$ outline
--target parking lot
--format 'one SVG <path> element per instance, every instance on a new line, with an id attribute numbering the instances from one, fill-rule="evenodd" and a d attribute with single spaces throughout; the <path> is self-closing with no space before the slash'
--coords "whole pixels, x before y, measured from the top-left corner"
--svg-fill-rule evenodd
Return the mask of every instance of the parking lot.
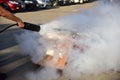
<path id="1" fill-rule="evenodd" d="M 8 76 L 7 80 L 26 80 L 25 76 L 26 72 L 32 71 L 36 71 L 37 70 L 37 66 L 35 65 L 30 61 L 29 57 L 17 57 L 19 56 L 21 52 L 19 46 L 16 42 L 14 38 L 14 34 L 21 32 L 16 26 L 12 28 L 1 34 L 0 35 L 0 55 L 3 56 L 10 56 L 10 60 L 14 55 L 15 59 L 14 58 L 13 61 L 8 62 L 7 66 L 5 66 L 5 68 L 1 68 L 6 70 L 2 70 L 0 71 L 7 72 Z M 82 12 L 84 10 L 90 10 L 94 8 L 98 3 L 98 1 L 95 1 L 95 2 L 80 4 L 70 5 L 58 7 L 50 9 L 42 9 L 32 10 L 19 12 L 13 13 L 17 16 L 23 20 L 23 21 L 32 23 L 37 24 L 45 24 L 51 22 L 51 21 L 59 19 L 61 17 L 73 14 L 76 14 Z M 112 73 L 104 74 L 104 73 L 99 75 L 93 76 L 89 75 L 83 76 L 79 79 L 82 80 L 120 80 L 120 74 Z M 0 26 L 8 26 L 5 24 L 13 24 L 14 22 L 1 17 L 0 18 Z M 57 80 L 68 80 L 63 77 Z M 9 60 L 9 57 L 5 57 L 8 58 Z M 6 68 L 8 69 L 4 69 Z"/>

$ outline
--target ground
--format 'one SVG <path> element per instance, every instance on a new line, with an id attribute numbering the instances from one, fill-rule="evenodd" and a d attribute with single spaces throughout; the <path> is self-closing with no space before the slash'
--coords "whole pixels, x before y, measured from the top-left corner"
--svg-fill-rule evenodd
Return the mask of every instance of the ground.
<path id="1" fill-rule="evenodd" d="M 5 57 L 10 60 L 12 59 L 10 58 L 15 57 L 14 61 L 17 60 L 11 64 L 11 63 L 6 66 L 6 69 L 0 67 L 1 70 L 0 71 L 7 72 L 8 76 L 7 80 L 26 80 L 25 75 L 25 73 L 29 71 L 33 71 L 37 70 L 37 66 L 32 63 L 28 57 L 20 57 L 19 59 L 18 54 L 20 54 L 21 53 L 19 47 L 19 46 L 16 42 L 13 36 L 15 32 L 16 33 L 18 33 L 21 31 L 18 28 L 14 27 L 7 31 L 1 34 L 0 33 L 0 58 L 2 58 L 1 56 L 5 56 L 8 55 L 11 57 Z M 20 17 L 23 21 L 28 22 L 30 22 L 36 24 L 44 24 L 59 18 L 60 17 L 71 14 L 75 14 L 81 12 L 83 10 L 91 9 L 97 5 L 99 3 L 96 1 L 94 2 L 82 4 L 79 4 L 66 6 L 62 6 L 57 8 L 41 10 L 31 11 L 21 12 L 13 13 L 17 16 Z M 94 75 L 96 76 L 90 75 L 85 75 L 81 76 L 79 80 L 120 80 L 120 73 L 106 73 L 108 74 L 102 73 L 104 74 Z M 0 23 L 1 27 L 4 25 L 13 23 L 15 23 L 11 21 L 0 17 Z M 58 79 L 59 80 L 69 80 L 63 76 Z M 13 61 L 9 61 L 11 62 Z"/>

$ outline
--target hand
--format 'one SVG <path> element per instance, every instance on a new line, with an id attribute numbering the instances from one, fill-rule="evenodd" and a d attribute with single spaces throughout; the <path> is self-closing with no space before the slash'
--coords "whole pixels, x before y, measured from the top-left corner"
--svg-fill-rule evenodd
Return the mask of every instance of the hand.
<path id="1" fill-rule="evenodd" d="M 21 20 L 19 23 L 18 21 L 18 25 L 20 28 L 24 27 L 24 24 Z"/>

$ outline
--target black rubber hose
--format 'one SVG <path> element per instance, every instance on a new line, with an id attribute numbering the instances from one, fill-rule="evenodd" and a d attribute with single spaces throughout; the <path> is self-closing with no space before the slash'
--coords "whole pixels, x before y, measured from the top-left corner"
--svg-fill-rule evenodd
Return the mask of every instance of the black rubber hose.
<path id="1" fill-rule="evenodd" d="M 0 33 L 1 33 L 8 29 L 9 28 L 14 26 L 18 24 L 16 23 L 17 24 L 13 24 L 6 27 L 2 29 L 0 29 Z"/>
<path id="2" fill-rule="evenodd" d="M 31 23 L 25 22 L 24 23 L 24 27 L 20 27 L 23 29 L 26 29 L 27 30 L 39 32 L 41 28 L 40 25 L 36 25 Z M 9 26 L 4 28 L 0 30 L 0 33 L 4 32 L 4 31 L 13 26 L 17 25 L 18 26 L 17 22 L 16 24 L 9 25 Z"/>

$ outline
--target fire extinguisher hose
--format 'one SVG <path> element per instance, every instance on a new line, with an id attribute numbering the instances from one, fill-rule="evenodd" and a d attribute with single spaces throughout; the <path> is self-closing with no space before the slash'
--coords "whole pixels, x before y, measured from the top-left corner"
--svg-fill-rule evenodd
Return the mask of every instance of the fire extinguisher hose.
<path id="1" fill-rule="evenodd" d="M 9 28 L 14 26 L 18 24 L 13 24 L 11 25 L 10 25 L 2 29 L 0 29 L 0 33 L 1 33 L 8 29 Z"/>
<path id="2" fill-rule="evenodd" d="M 24 22 L 24 27 L 22 27 L 22 29 L 26 29 L 27 30 L 39 32 L 41 28 L 41 26 L 39 25 L 34 24 L 26 22 Z M 14 24 L 8 26 L 0 30 L 0 33 L 4 32 L 6 30 L 11 27 L 15 26 L 16 25 L 18 26 L 17 22 L 16 24 Z"/>

